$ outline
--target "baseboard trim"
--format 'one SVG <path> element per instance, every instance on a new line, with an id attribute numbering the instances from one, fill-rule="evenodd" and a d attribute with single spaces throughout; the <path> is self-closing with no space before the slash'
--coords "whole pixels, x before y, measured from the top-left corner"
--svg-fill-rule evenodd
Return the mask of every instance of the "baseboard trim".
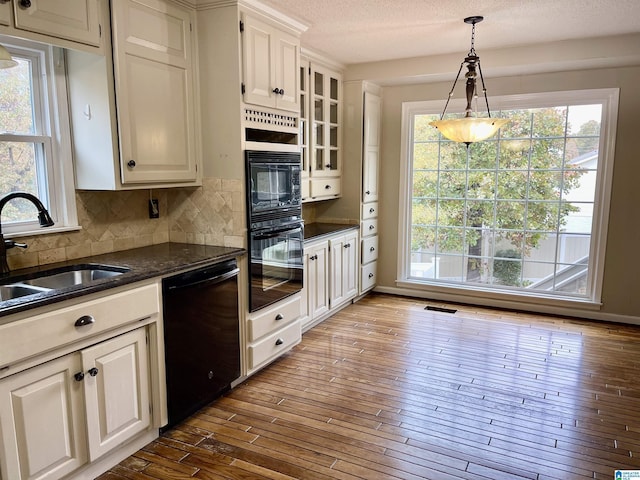
<path id="1" fill-rule="evenodd" d="M 440 292 L 424 291 L 394 287 L 376 286 L 373 292 L 418 298 L 422 298 L 448 302 L 499 308 L 571 317 L 593 320 L 629 324 L 636 325 L 640 325 L 640 317 L 636 316 L 615 314 L 599 311 L 587 310 L 583 310 L 576 308 L 565 308 L 558 306 L 552 306 L 530 303 L 519 301 L 510 301 L 472 296 L 467 296 L 463 294 L 449 294 Z"/>

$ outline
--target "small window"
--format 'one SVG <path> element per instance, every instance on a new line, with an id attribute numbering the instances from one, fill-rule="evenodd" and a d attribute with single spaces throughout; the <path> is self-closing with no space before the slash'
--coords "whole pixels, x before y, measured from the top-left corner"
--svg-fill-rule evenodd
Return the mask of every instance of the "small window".
<path id="1" fill-rule="evenodd" d="M 30 202 L 17 198 L 6 204 L 2 212 L 2 231 L 6 234 L 32 234 L 37 232 L 48 233 L 64 228 L 77 226 L 71 155 L 64 58 L 63 50 L 31 42 L 0 38 L 0 42 L 7 48 L 18 65 L 12 68 L 0 70 L 0 196 L 16 191 L 26 191 L 38 197 L 47 208 L 56 224 L 53 228 L 41 229 L 37 221 L 36 210 Z"/>

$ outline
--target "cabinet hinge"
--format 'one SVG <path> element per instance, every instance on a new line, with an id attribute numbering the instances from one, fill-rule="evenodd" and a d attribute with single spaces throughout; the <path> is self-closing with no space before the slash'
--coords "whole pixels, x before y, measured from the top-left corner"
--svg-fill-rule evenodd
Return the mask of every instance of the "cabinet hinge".
<path id="1" fill-rule="evenodd" d="M 241 94 L 244 95 L 246 90 L 245 88 L 245 84 L 243 82 L 241 85 Z"/>
<path id="2" fill-rule="evenodd" d="M 193 32 L 193 27 L 192 23 L 189 24 L 190 28 L 190 32 Z"/>
<path id="3" fill-rule="evenodd" d="M 311 75 L 311 68 L 309 65 L 308 70 L 309 75 Z"/>
<path id="4" fill-rule="evenodd" d="M 241 20 L 239 23 L 239 28 L 241 33 L 244 32 L 244 22 Z"/>
<path id="5" fill-rule="evenodd" d="M 99 29 L 99 37 L 102 38 L 102 25 L 100 24 L 98 25 Z"/>

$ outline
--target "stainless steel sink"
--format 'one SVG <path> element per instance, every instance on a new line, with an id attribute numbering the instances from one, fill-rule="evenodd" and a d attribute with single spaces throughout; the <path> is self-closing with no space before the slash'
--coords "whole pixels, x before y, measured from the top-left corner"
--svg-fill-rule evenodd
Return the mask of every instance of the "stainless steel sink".
<path id="1" fill-rule="evenodd" d="M 0 285 L 0 301 L 4 301 L 38 293 L 61 289 L 79 285 L 86 285 L 98 280 L 118 276 L 130 270 L 124 267 L 117 267 L 105 265 L 87 264 L 80 264 L 40 272 L 33 274 L 6 279 L 9 283 L 4 285 Z"/>
<path id="2" fill-rule="evenodd" d="M 58 270 L 44 275 L 33 278 L 20 281 L 21 284 L 52 289 L 59 289 L 77 285 L 84 285 L 100 279 L 108 278 L 120 275 L 130 269 L 125 268 L 90 265 L 80 265 L 71 267 L 62 271 Z"/>
<path id="3" fill-rule="evenodd" d="M 10 285 L 0 285 L 0 301 L 4 301 L 13 299 L 34 294 L 49 291 L 50 289 L 24 285 L 18 284 L 14 284 Z"/>

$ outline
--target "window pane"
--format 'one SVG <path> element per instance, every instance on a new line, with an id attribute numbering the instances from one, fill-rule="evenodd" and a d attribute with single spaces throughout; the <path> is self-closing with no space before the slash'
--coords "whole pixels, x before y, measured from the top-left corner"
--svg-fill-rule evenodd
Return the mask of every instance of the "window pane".
<path id="1" fill-rule="evenodd" d="M 0 131 L 8 133 L 25 134 L 35 134 L 34 119 L 34 111 L 32 102 L 31 61 L 16 56 L 14 59 L 19 63 L 14 68 L 0 69 L 0 110 Z"/>
<path id="2" fill-rule="evenodd" d="M 0 196 L 13 191 L 25 191 L 39 196 L 36 168 L 36 147 L 33 143 L 13 142 L 0 142 Z M 2 211 L 2 222 L 8 222 L 32 220 L 36 217 L 33 205 L 29 202 L 15 199 L 5 205 Z"/>

